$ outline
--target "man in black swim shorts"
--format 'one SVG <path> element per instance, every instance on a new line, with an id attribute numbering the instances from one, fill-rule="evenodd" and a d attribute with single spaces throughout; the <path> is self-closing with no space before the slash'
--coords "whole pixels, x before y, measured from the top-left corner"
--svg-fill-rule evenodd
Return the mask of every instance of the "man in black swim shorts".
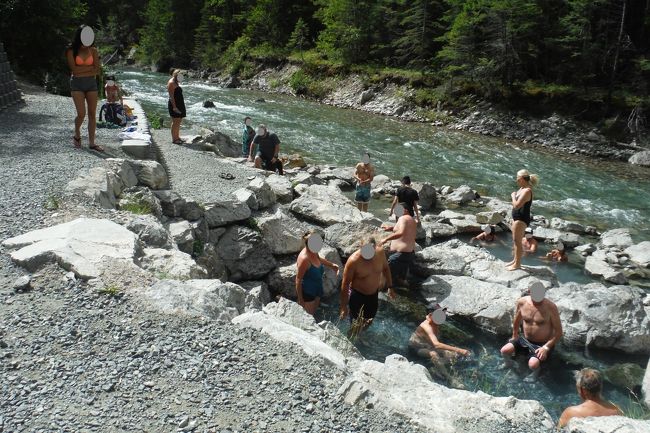
<path id="1" fill-rule="evenodd" d="M 340 300 L 340 318 L 342 319 L 349 315 L 350 321 L 355 322 L 360 318 L 363 322 L 361 326 L 365 328 L 370 326 L 378 310 L 378 291 L 384 287 L 388 287 L 388 293 L 392 300 L 396 296 L 392 288 L 392 278 L 386 257 L 382 247 L 378 246 L 375 238 L 371 237 L 363 244 L 361 248 L 351 255 L 346 264 L 344 269 Z"/>

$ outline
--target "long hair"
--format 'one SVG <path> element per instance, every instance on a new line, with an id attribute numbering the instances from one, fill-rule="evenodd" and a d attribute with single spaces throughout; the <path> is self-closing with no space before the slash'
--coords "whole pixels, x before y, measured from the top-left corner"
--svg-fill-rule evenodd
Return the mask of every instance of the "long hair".
<path id="1" fill-rule="evenodd" d="M 81 38 L 81 34 L 82 30 L 87 26 L 84 24 L 80 25 L 75 32 L 72 42 L 69 47 L 73 52 L 73 56 L 75 57 L 78 55 L 80 47 L 82 46 Z"/>

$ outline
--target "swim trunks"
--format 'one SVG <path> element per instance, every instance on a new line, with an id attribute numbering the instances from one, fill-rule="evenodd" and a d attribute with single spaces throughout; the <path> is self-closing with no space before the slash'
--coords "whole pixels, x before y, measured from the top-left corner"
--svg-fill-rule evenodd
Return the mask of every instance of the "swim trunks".
<path id="1" fill-rule="evenodd" d="M 526 350 L 529 357 L 534 357 L 539 359 L 536 354 L 536 350 L 543 346 L 546 343 L 537 343 L 531 342 L 524 337 L 520 335 L 517 340 L 511 339 L 509 340 L 515 347 L 517 353 L 520 353 Z M 546 361 L 551 355 L 553 351 L 553 347 L 547 353 Z"/>
<path id="2" fill-rule="evenodd" d="M 405 279 L 412 263 L 413 263 L 415 257 L 414 252 L 391 252 L 388 261 L 392 277 L 395 279 Z"/>
<path id="3" fill-rule="evenodd" d="M 371 189 L 370 185 L 357 185 L 356 190 L 355 201 L 359 203 L 367 203 L 370 201 L 371 193 Z"/>
<path id="4" fill-rule="evenodd" d="M 378 291 L 371 295 L 367 295 L 359 292 L 352 288 L 349 300 L 350 320 L 353 323 L 361 314 L 364 320 L 371 319 L 375 317 L 378 310 Z"/>

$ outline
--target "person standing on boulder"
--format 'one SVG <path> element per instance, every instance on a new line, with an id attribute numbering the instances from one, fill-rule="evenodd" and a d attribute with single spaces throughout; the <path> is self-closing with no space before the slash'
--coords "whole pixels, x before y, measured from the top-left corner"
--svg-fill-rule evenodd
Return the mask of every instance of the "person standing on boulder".
<path id="1" fill-rule="evenodd" d="M 88 119 L 88 134 L 89 148 L 101 152 L 105 151 L 102 147 L 95 144 L 96 126 L 96 115 L 98 99 L 98 92 L 97 77 L 102 69 L 98 51 L 94 44 L 95 35 L 93 29 L 89 26 L 82 25 L 77 29 L 73 41 L 66 51 L 67 62 L 71 72 L 70 83 L 71 94 L 76 111 L 73 140 L 74 148 L 81 148 L 81 127 L 87 113 Z"/>
<path id="2" fill-rule="evenodd" d="M 526 170 L 520 170 L 517 174 L 516 182 L 519 187 L 518 191 L 512 192 L 511 196 L 512 208 L 512 217 L 513 221 L 511 229 L 513 238 L 513 260 L 506 264 L 508 270 L 515 270 L 521 268 L 521 261 L 523 254 L 522 238 L 524 237 L 524 231 L 530 224 L 532 220 L 531 211 L 531 207 L 533 200 L 533 194 L 532 189 L 538 182 L 538 176 L 530 173 Z"/>
<path id="3" fill-rule="evenodd" d="M 167 88 L 169 96 L 168 103 L 168 109 L 172 122 L 171 128 L 172 142 L 174 144 L 182 144 L 184 143 L 180 136 L 180 131 L 182 119 L 186 117 L 186 109 L 182 89 L 180 85 L 183 80 L 183 76 L 178 68 L 170 70 L 171 76 L 167 84 Z"/>
<path id="4" fill-rule="evenodd" d="M 617 406 L 606 400 L 602 396 L 602 390 L 603 384 L 602 377 L 599 371 L 589 368 L 585 368 L 575 373 L 576 381 L 576 389 L 583 403 L 579 405 L 569 407 L 563 411 L 558 423 L 558 428 L 562 428 L 567 425 L 570 419 L 575 418 L 610 416 L 624 415 L 622 411 Z"/>
<path id="5" fill-rule="evenodd" d="M 417 231 L 417 224 L 411 213 L 410 209 L 404 208 L 399 204 L 394 208 L 394 212 L 398 220 L 394 227 L 383 226 L 386 231 L 392 231 L 392 234 L 381 241 L 382 246 L 390 241 L 390 250 L 388 262 L 393 281 L 397 282 L 401 285 L 408 286 L 406 279 L 410 267 L 414 260 Z"/>
<path id="6" fill-rule="evenodd" d="M 340 293 L 340 318 L 343 319 L 348 316 L 353 327 L 358 325 L 360 329 L 364 329 L 371 325 L 378 309 L 378 291 L 384 287 L 382 277 L 384 277 L 389 296 L 392 300 L 396 296 L 392 286 L 392 279 L 390 269 L 383 248 L 378 245 L 374 236 L 365 241 L 361 248 L 353 253 L 345 264 L 342 285 Z"/>
<path id="7" fill-rule="evenodd" d="M 309 314 L 314 315 L 320 304 L 320 301 L 323 295 L 323 279 L 325 266 L 335 271 L 338 277 L 339 271 L 339 266 L 319 256 L 319 252 L 323 246 L 323 241 L 320 235 L 311 231 L 302 236 L 305 244 L 297 259 L 297 271 L 295 283 L 298 302 Z"/>
<path id="8" fill-rule="evenodd" d="M 362 160 L 356 165 L 354 177 L 357 183 L 356 188 L 355 200 L 360 211 L 367 212 L 368 210 L 368 206 L 371 196 L 371 183 L 374 178 L 374 168 L 370 163 L 370 157 L 369 153 L 364 153 L 362 156 Z"/>
<path id="9" fill-rule="evenodd" d="M 253 140 L 255 136 L 255 131 L 252 127 L 252 121 L 251 117 L 246 116 L 244 120 L 242 135 L 242 157 L 246 158 L 253 153 L 251 149 L 251 145 Z"/>
<path id="10" fill-rule="evenodd" d="M 501 348 L 501 354 L 505 357 L 510 357 L 517 351 L 523 351 L 527 353 L 528 358 L 528 365 L 531 370 L 537 370 L 543 361 L 547 359 L 563 334 L 562 326 L 557 306 L 551 301 L 545 298 L 545 289 L 541 282 L 533 282 L 528 290 L 530 294 L 519 299 L 516 304 L 512 338 Z M 523 326 L 523 337 L 520 333 L 520 326 Z"/>
<path id="11" fill-rule="evenodd" d="M 397 189 L 396 194 L 391 205 L 389 216 L 393 215 L 394 208 L 398 203 L 408 210 L 410 215 L 415 218 L 416 223 L 420 223 L 420 216 L 418 202 L 420 200 L 418 192 L 412 188 L 410 176 L 404 176 L 401 181 L 402 186 Z"/>
<path id="12" fill-rule="evenodd" d="M 280 175 L 283 175 L 283 164 L 279 159 L 280 141 L 276 134 L 269 131 L 265 124 L 260 124 L 257 129 L 256 134 L 252 141 L 250 148 L 249 161 L 253 161 L 253 150 L 257 145 L 257 150 L 254 159 L 255 168 L 263 168 L 266 170 L 275 172 L 277 170 Z"/>

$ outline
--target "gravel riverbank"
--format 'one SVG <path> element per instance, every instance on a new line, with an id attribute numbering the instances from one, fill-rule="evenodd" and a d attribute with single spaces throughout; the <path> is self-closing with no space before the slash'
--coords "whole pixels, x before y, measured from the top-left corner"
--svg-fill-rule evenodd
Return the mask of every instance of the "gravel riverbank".
<path id="1" fill-rule="evenodd" d="M 0 267 L 0 432 L 100 431 L 107 432 L 157 431 L 254 432 L 258 431 L 315 432 L 417 432 L 422 430 L 397 417 L 388 418 L 375 409 L 347 405 L 336 395 L 344 375 L 318 358 L 308 358 L 293 345 L 276 342 L 259 332 L 197 318 L 163 314 L 148 307 L 129 290 L 100 290 L 66 275 L 64 271 L 50 266 L 33 275 L 29 292 L 15 292 L 12 282 L 24 273 L 1 254 Z M 33 88 L 25 96 L 27 105 L 1 113 L 0 126 L 2 176 L 0 195 L 4 205 L 0 219 L 0 239 L 42 227 L 55 211 L 44 206 L 50 197 L 57 197 L 80 170 L 99 165 L 99 154 L 72 149 L 69 126 L 73 115 L 70 99 L 44 94 Z M 230 193 L 213 180 L 226 168 L 208 164 L 199 152 L 179 149 L 178 160 L 193 170 L 204 170 L 205 185 L 189 181 L 172 168 L 173 182 L 185 191 L 207 191 L 205 196 L 193 195 L 204 200 Z M 107 147 L 109 155 L 119 156 L 118 141 L 112 139 L 115 130 L 99 131 L 99 143 Z M 244 176 L 243 166 L 232 166 L 231 173 Z M 187 161 L 192 151 L 197 155 L 196 166 Z"/>

